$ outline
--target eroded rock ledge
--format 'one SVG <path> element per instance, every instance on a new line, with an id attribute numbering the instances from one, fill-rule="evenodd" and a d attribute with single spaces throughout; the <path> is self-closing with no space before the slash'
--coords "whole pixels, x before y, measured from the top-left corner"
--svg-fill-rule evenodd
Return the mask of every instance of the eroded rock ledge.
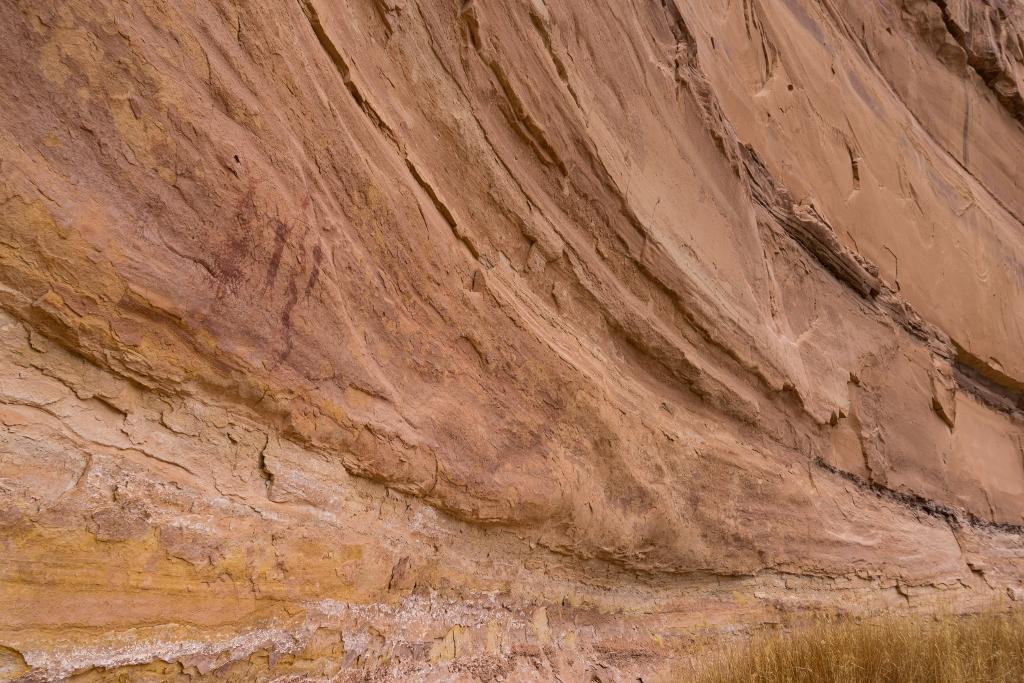
<path id="1" fill-rule="evenodd" d="M 0 365 L 0 679 L 467 680 L 673 679 L 698 641 L 811 609 L 964 608 L 1024 598 L 1024 211 L 1021 6 L 1016 2 L 910 0 L 580 3 L 383 1 L 15 2 L 0 7 L 7 36 L 0 72 Z"/>

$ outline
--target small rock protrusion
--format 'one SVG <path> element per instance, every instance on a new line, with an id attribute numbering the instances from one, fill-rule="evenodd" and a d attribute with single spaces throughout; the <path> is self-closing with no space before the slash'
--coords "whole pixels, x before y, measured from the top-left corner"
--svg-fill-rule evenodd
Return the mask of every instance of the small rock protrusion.
<path id="1" fill-rule="evenodd" d="M 416 578 L 412 560 L 409 556 L 404 556 L 397 561 L 392 570 L 388 586 L 388 590 L 399 591 L 405 591 L 410 590 L 416 586 Z"/>
<path id="2" fill-rule="evenodd" d="M 954 429 L 956 412 L 956 387 L 951 368 L 946 364 L 942 363 L 936 359 L 933 363 L 933 369 L 930 375 L 932 395 L 931 406 L 937 415 L 947 424 L 950 429 Z"/>

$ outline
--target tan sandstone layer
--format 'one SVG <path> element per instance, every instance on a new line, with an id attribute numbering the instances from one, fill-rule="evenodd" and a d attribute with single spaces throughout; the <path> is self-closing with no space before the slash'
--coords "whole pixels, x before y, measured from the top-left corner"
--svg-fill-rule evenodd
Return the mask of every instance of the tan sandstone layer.
<path id="1" fill-rule="evenodd" d="M 189 0 L 0 0 L 0 576 L 0 680 L 678 680 L 692 650 L 707 639 L 809 610 L 964 609 L 1024 597 L 1024 6 L 1013 0 Z"/>

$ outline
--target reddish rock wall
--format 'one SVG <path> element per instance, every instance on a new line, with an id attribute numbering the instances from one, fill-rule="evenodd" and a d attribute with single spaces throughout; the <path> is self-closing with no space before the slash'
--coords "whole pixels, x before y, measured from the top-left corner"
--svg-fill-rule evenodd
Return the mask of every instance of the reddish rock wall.
<path id="1" fill-rule="evenodd" d="M 563 2 L 537 0 L 9 1 L 0 4 L 0 84 L 0 680 L 206 677 L 236 680 L 588 680 L 673 679 L 698 640 L 807 609 L 963 608 L 1024 597 L 1024 9 L 1016 0 L 659 0 Z"/>

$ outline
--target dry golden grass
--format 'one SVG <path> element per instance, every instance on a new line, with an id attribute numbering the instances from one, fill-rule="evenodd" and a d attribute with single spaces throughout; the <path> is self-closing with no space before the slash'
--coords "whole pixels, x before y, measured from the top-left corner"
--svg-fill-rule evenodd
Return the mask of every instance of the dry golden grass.
<path id="1" fill-rule="evenodd" d="M 857 683 L 861 682 L 912 683 L 1024 682 L 1024 611 L 992 612 L 969 616 L 886 616 L 857 621 L 826 619 L 800 629 L 762 633 L 745 645 L 711 659 L 694 678 L 701 683 Z"/>

